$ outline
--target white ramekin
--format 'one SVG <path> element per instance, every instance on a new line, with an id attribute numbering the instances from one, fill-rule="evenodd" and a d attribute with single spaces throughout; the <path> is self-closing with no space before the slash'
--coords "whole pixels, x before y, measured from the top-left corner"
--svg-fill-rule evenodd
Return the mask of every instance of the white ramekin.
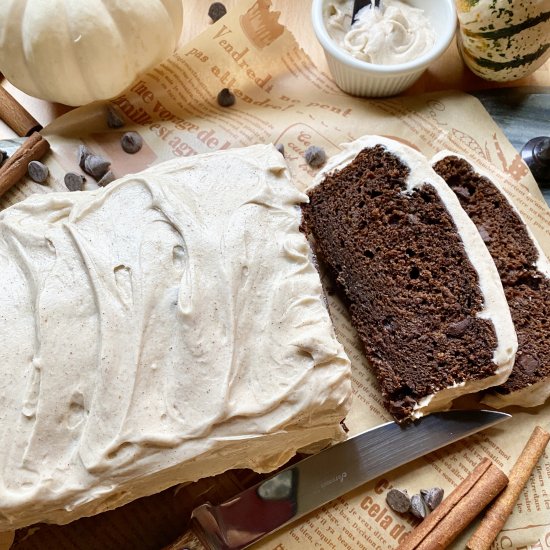
<path id="1" fill-rule="evenodd" d="M 431 21 L 437 33 L 436 43 L 430 51 L 418 58 L 406 63 L 394 65 L 381 65 L 368 63 L 357 59 L 338 47 L 336 43 L 331 39 L 325 26 L 323 14 L 327 6 L 331 0 L 312 0 L 312 21 L 314 30 L 319 41 L 324 50 L 329 68 L 338 86 L 344 91 L 353 95 L 367 97 L 381 97 L 395 95 L 401 92 L 413 84 L 430 64 L 444 53 L 450 44 L 454 36 L 457 23 L 454 0 L 406 0 L 410 5 L 423 9 L 426 15 Z"/>

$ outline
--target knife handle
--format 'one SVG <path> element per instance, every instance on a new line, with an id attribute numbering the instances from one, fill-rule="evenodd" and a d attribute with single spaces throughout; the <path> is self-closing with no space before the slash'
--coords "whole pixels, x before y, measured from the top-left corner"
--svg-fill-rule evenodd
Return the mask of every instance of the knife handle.
<path id="1" fill-rule="evenodd" d="M 298 517 L 297 513 L 298 503 L 297 499 L 298 479 L 298 470 L 294 466 L 290 466 L 275 475 L 240 493 L 232 499 L 217 506 L 207 503 L 195 508 L 192 513 L 192 524 L 198 537 L 209 550 L 240 550 Z"/>

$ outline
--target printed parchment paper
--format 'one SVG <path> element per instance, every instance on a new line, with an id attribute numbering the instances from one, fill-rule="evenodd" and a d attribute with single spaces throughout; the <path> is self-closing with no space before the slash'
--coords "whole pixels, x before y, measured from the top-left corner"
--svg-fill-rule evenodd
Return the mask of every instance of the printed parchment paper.
<path id="1" fill-rule="evenodd" d="M 174 157 L 265 142 L 283 143 L 296 186 L 305 189 L 316 172 L 307 166 L 302 156 L 309 144 L 323 147 L 330 156 L 339 150 L 339 144 L 369 133 L 392 137 L 419 149 L 429 157 L 444 148 L 468 155 L 499 180 L 527 220 L 548 256 L 550 252 L 550 212 L 542 200 L 537 186 L 517 153 L 475 97 L 455 92 L 373 101 L 350 97 L 339 90 L 328 76 L 317 69 L 271 10 L 269 0 L 242 0 L 236 8 L 158 67 L 136 81 L 125 93 L 112 102 L 129 122 L 123 130 L 109 130 L 106 124 L 106 104 L 96 104 L 71 111 L 43 131 L 54 151 L 48 160 L 53 180 L 49 188 L 27 182 L 5 196 L 0 204 L 4 208 L 32 193 L 64 189 L 63 176 L 66 171 L 79 171 L 75 155 L 80 142 L 112 160 L 115 174 L 121 176 Z M 511 408 L 512 420 L 418 460 L 357 489 L 255 546 L 266 550 L 323 549 L 393 549 L 416 522 L 390 511 L 385 503 L 385 493 L 391 486 L 407 488 L 410 494 L 435 486 L 443 487 L 447 495 L 483 457 L 489 457 L 507 473 L 536 424 L 550 430 L 550 403 L 534 409 Z M 494 549 L 525 548 L 550 549 L 550 450 L 538 464 L 511 516 L 495 544 Z M 353 434 L 389 420 L 362 353 L 361 346 L 341 303 L 331 296 L 330 305 L 337 332 L 353 363 L 354 405 L 346 423 Z M 136 156 L 123 153 L 118 142 L 122 132 L 130 129 L 138 130 L 146 143 Z M 234 106 L 226 109 L 217 105 L 216 96 L 223 87 L 231 88 L 238 98 Z M 31 537 L 16 548 L 33 548 Z M 464 548 L 468 532 L 453 547 Z M 63 527 L 55 535 L 63 539 Z M 111 548 L 107 539 L 102 548 Z M 216 477 L 211 483 L 224 482 Z M 467 406 L 479 406 L 474 400 Z"/>

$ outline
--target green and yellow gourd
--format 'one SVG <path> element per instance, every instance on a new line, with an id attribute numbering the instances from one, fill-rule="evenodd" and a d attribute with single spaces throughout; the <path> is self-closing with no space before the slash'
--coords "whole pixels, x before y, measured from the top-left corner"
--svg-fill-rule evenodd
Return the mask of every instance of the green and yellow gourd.
<path id="1" fill-rule="evenodd" d="M 474 73 L 483 78 L 495 81 L 509 81 L 524 77 L 533 72 L 544 63 L 550 55 L 550 0 L 456 0 L 459 23 L 458 42 L 464 61 Z"/>

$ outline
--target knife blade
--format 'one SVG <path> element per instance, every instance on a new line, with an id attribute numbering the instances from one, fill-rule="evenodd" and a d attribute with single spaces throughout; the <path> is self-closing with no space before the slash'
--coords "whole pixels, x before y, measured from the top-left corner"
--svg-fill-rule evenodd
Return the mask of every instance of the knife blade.
<path id="1" fill-rule="evenodd" d="M 334 499 L 387 472 L 449 444 L 510 418 L 510 414 L 485 410 L 457 410 L 431 414 L 412 423 L 403 425 L 392 422 L 370 429 L 298 462 L 219 505 L 203 504 L 192 511 L 192 525 L 201 544 L 212 550 L 240 550 Z M 168 547 L 172 550 L 181 550 L 192 545 L 188 534 Z"/>

